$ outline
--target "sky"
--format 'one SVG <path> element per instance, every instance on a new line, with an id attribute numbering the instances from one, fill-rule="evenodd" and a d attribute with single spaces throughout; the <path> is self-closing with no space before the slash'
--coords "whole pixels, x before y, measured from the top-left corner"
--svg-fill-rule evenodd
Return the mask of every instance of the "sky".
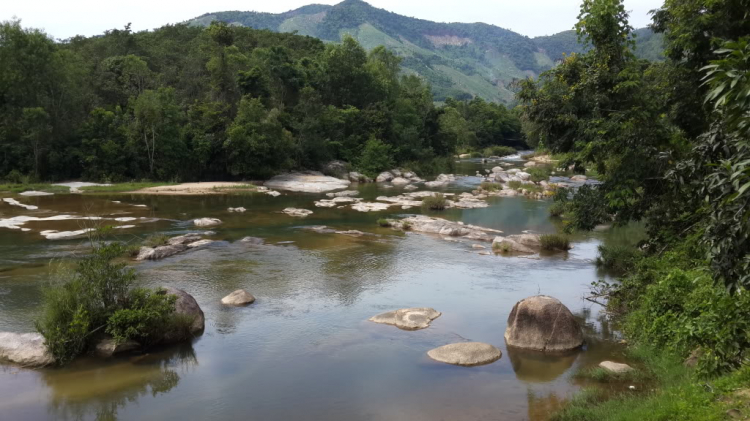
<path id="1" fill-rule="evenodd" d="M 91 36 L 103 33 L 106 29 L 121 28 L 132 22 L 131 28 L 136 31 L 152 29 L 171 23 L 178 23 L 206 13 L 230 10 L 249 10 L 276 13 L 287 11 L 310 3 L 335 4 L 341 0 L 183 0 L 179 1 L 149 0 L 107 1 L 99 0 L 1 0 L 0 5 L 0 21 L 19 18 L 24 26 L 44 29 L 53 38 L 64 39 L 77 35 Z M 499 26 L 527 36 L 549 35 L 573 28 L 578 13 L 581 0 L 368 0 L 371 5 L 403 15 L 440 22 L 483 22 Z M 649 11 L 662 5 L 664 0 L 625 0 L 626 9 L 631 12 L 630 24 L 636 28 L 644 27 L 650 23 Z"/>

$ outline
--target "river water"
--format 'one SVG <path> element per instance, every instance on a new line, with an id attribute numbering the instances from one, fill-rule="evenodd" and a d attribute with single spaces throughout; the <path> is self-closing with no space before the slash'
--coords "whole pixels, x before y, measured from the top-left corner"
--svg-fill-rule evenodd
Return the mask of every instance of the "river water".
<path id="1" fill-rule="evenodd" d="M 40 208 L 35 211 L 0 205 L 0 219 L 20 215 L 46 216 L 63 214 L 146 218 L 116 224 L 136 226 L 116 231 L 118 239 L 130 242 L 156 232 L 177 235 L 193 230 L 190 219 L 213 216 L 223 221 L 212 238 L 220 241 L 204 249 L 136 266 L 142 283 L 149 286 L 175 286 L 194 295 L 206 314 L 206 332 L 190 344 L 106 361 L 83 358 L 66 367 L 32 370 L 0 364 L 0 420 L 96 419 L 141 420 L 255 419 L 271 420 L 543 420 L 578 388 L 571 373 L 619 354 L 615 336 L 595 305 L 582 299 L 591 283 L 602 277 L 593 264 L 599 243 L 624 234 L 599 233 L 577 238 L 571 252 L 546 256 L 508 257 L 479 255 L 470 242 L 457 242 L 417 233 L 401 233 L 377 226 L 377 219 L 416 210 L 362 213 L 347 209 L 316 209 L 312 203 L 323 195 L 286 193 L 278 198 L 257 194 L 214 196 L 64 195 L 17 199 Z M 85 251 L 85 240 L 48 240 L 38 234 L 41 229 L 76 230 L 98 221 L 67 220 L 27 222 L 28 232 L 0 228 L 0 331 L 32 332 L 41 299 L 40 289 L 61 260 Z M 549 356 L 506 349 L 503 336 L 509 311 L 518 300 L 541 293 L 561 299 L 585 325 L 587 346 L 569 355 Z M 546 212 L 550 202 L 511 197 L 490 199 L 490 208 L 444 211 L 436 216 L 497 229 L 513 234 L 528 230 L 545 234 L 557 231 Z M 434 347 L 467 340 L 491 343 L 503 350 L 502 359 L 490 365 L 468 368 L 433 362 L 425 353 Z M 412 332 L 366 321 L 373 315 L 404 307 L 432 307 L 443 313 L 428 329 Z M 248 308 L 223 308 L 219 299 L 240 287 L 258 297 Z M 322 224 L 338 230 L 356 229 L 369 234 L 358 238 L 336 234 L 320 234 L 301 227 Z M 400 194 L 400 189 L 361 185 L 362 198 Z M 316 213 L 300 220 L 278 212 L 288 206 L 310 209 Z M 468 191 L 480 180 L 472 177 L 460 179 L 449 191 Z M 253 246 L 236 241 L 248 235 L 265 239 L 265 245 Z M 484 168 L 480 162 L 469 162 L 458 169 L 466 174 Z M 227 213 L 227 207 L 247 207 L 247 213 Z"/>

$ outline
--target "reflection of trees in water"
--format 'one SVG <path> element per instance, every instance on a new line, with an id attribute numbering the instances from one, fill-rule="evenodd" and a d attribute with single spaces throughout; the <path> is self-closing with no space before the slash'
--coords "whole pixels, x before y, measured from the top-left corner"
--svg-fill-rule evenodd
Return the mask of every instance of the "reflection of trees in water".
<path id="1" fill-rule="evenodd" d="M 171 347 L 162 351 L 126 359 L 118 359 L 104 363 L 98 360 L 82 360 L 67 368 L 44 370 L 42 377 L 51 391 L 51 399 L 49 412 L 53 414 L 55 419 L 70 419 L 79 420 L 93 418 L 105 421 L 117 419 L 119 410 L 129 403 L 137 402 L 139 398 L 149 394 L 153 397 L 167 393 L 180 382 L 180 372 L 184 373 L 199 364 L 191 344 L 184 344 L 178 347 Z"/>

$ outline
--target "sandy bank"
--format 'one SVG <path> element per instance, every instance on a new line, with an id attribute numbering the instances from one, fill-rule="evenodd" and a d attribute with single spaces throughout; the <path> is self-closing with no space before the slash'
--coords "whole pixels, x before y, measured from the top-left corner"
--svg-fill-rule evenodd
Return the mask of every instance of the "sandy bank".
<path id="1" fill-rule="evenodd" d="M 240 182 L 199 182 L 195 183 L 184 183 L 177 185 L 171 185 L 151 187 L 134 191 L 129 193 L 160 195 L 197 195 L 226 194 L 234 191 L 251 190 L 255 190 L 256 186 L 248 183 Z"/>

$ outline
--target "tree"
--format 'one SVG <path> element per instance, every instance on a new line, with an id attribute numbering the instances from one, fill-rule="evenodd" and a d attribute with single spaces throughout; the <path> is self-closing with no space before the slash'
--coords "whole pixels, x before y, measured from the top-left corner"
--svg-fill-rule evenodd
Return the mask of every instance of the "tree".
<path id="1" fill-rule="evenodd" d="M 158 176 L 156 171 L 157 151 L 165 158 L 161 165 L 179 168 L 181 164 L 176 160 L 169 160 L 168 156 L 179 152 L 179 146 L 175 145 L 179 142 L 179 125 L 180 113 L 174 98 L 174 90 L 170 88 L 160 88 L 156 90 L 146 90 L 132 102 L 132 109 L 134 118 L 132 130 L 134 139 L 138 142 L 142 141 L 145 149 L 149 175 Z"/>
<path id="2" fill-rule="evenodd" d="M 49 117 L 45 110 L 39 106 L 34 108 L 24 108 L 22 112 L 21 128 L 23 140 L 28 144 L 32 151 L 33 155 L 33 165 L 34 175 L 36 180 L 40 180 L 40 165 L 42 154 L 46 152 L 50 132 Z"/>

